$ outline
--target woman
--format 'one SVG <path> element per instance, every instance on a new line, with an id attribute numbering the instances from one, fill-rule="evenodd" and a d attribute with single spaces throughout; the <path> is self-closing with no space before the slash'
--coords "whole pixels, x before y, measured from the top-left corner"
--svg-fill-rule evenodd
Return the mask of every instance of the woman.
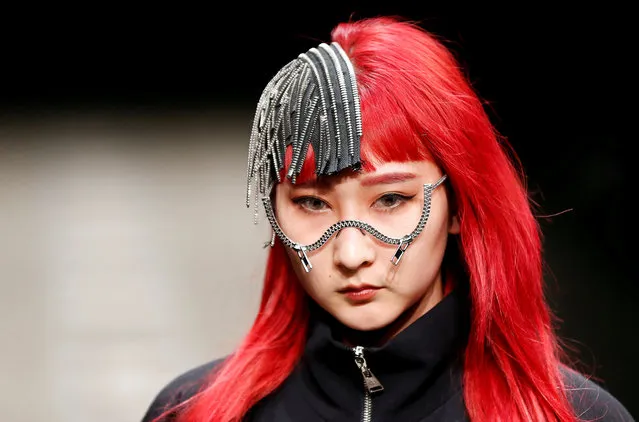
<path id="1" fill-rule="evenodd" d="M 257 207 L 260 200 L 273 230 L 260 310 L 251 329 L 235 353 L 182 374 L 163 389 L 149 408 L 143 422 L 166 420 L 185 421 L 520 421 L 633 420 L 624 407 L 601 387 L 566 366 L 543 293 L 540 236 L 517 161 L 499 137 L 453 56 L 437 39 L 410 22 L 381 17 L 336 25 L 330 42 L 313 47 L 284 66 L 267 85 L 258 103 L 249 145 L 247 205 Z"/>

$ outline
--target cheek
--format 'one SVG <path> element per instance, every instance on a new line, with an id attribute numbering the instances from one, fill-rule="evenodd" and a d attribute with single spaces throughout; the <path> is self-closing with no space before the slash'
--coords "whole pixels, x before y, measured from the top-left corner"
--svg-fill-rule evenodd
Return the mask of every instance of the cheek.
<path id="1" fill-rule="evenodd" d="M 305 271 L 295 251 L 287 247 L 287 254 L 297 278 L 299 282 L 308 295 L 315 299 L 323 295 L 326 290 L 329 289 L 331 277 L 330 268 L 326 260 L 326 253 L 319 253 L 308 255 L 313 267 L 309 273 Z"/>
<path id="2" fill-rule="evenodd" d="M 439 276 L 448 237 L 448 229 L 447 222 L 443 219 L 429 220 L 427 225 L 423 231 L 409 247 L 404 256 L 396 268 L 390 261 L 391 269 L 389 276 L 389 282 L 393 284 L 397 290 L 406 291 L 422 290 L 428 288 Z"/>

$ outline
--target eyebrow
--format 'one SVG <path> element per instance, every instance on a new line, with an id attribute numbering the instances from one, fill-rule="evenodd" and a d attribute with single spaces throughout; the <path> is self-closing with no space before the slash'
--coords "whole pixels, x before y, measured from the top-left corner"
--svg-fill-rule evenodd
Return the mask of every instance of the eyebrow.
<path id="1" fill-rule="evenodd" d="M 377 175 L 373 175 L 365 177 L 360 181 L 361 186 L 369 186 L 381 184 L 389 184 L 398 183 L 414 179 L 417 177 L 416 174 L 408 172 L 394 172 L 392 173 L 388 173 Z"/>
<path id="2" fill-rule="evenodd" d="M 365 186 L 365 187 L 382 184 L 388 184 L 399 183 L 415 179 L 417 175 L 410 172 L 393 172 L 375 175 L 364 176 L 360 181 L 361 186 Z M 297 183 L 292 186 L 295 188 L 327 188 L 331 185 L 323 180 L 310 180 L 302 183 Z"/>

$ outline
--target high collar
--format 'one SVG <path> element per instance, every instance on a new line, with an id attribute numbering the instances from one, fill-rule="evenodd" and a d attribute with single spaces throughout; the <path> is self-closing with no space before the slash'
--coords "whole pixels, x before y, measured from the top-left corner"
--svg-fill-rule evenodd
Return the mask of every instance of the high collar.
<path id="1" fill-rule="evenodd" d="M 464 291 L 455 290 L 446 296 L 435 306 L 382 346 L 364 348 L 364 357 L 370 370 L 379 379 L 385 390 L 372 396 L 375 420 L 415 420 L 417 415 L 426 415 L 436 409 L 461 388 L 461 353 L 467 337 L 468 317 L 468 302 Z M 340 341 L 338 323 L 325 311 L 315 308 L 311 314 L 308 339 L 301 367 L 301 374 L 314 393 L 309 396 L 310 404 L 327 420 L 336 420 L 340 415 L 346 418 L 355 418 L 360 414 L 364 390 L 363 376 L 355 361 L 354 351 Z"/>

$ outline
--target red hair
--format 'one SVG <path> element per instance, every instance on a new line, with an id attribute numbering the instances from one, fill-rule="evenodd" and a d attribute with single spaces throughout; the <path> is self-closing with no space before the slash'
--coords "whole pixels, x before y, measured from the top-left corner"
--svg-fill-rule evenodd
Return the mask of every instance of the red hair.
<path id="1" fill-rule="evenodd" d="M 454 265 L 463 267 L 470 288 L 471 310 L 471 328 L 465 352 L 463 389 L 466 407 L 472 421 L 575 421 L 576 417 L 566 396 L 561 372 L 562 352 L 552 326 L 553 316 L 544 297 L 540 232 L 530 204 L 520 164 L 504 139 L 499 136 L 451 52 L 436 38 L 410 22 L 382 17 L 340 24 L 330 34 L 344 49 L 355 67 L 360 92 L 363 130 L 361 151 L 365 169 L 372 169 L 377 162 L 431 159 L 449 176 L 449 185 L 461 226 Z M 297 280 L 282 244 L 277 241 L 270 253 L 265 273 L 262 302 L 253 326 L 241 344 L 199 393 L 182 404 L 180 421 L 203 422 L 240 420 L 251 407 L 281 384 L 291 372 L 303 352 L 308 318 L 304 293 Z M 314 177 L 312 154 L 310 149 L 299 179 Z"/>

